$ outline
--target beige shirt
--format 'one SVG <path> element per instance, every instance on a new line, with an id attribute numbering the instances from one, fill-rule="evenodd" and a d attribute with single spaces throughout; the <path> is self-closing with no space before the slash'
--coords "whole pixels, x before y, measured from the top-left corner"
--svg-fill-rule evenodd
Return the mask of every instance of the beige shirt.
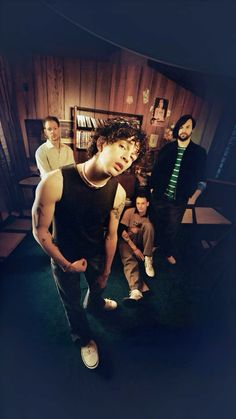
<path id="1" fill-rule="evenodd" d="M 133 230 L 140 230 L 141 226 L 146 223 L 151 223 L 147 214 L 143 216 L 140 215 L 135 207 L 133 207 L 131 208 L 126 209 L 122 217 L 121 222 L 123 224 L 127 226 L 128 228 L 128 233 L 131 233 L 135 231 Z"/>
<path id="2" fill-rule="evenodd" d="M 37 166 L 41 177 L 43 177 L 49 172 L 67 165 L 73 164 L 75 163 L 72 149 L 68 146 L 62 143 L 60 144 L 60 148 L 57 148 L 48 140 L 43 144 L 36 150 L 35 157 Z"/>

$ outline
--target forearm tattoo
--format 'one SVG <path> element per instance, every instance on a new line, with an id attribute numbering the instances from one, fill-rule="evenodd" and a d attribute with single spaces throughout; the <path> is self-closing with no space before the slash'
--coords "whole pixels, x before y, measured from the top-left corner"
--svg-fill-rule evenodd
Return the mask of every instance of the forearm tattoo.
<path id="1" fill-rule="evenodd" d="M 36 229 L 38 229 L 40 224 L 40 220 L 43 215 L 44 217 L 43 209 L 44 205 L 40 203 L 39 204 L 37 208 L 36 207 L 36 212 L 35 212 L 33 217 L 34 219 L 34 225 Z"/>

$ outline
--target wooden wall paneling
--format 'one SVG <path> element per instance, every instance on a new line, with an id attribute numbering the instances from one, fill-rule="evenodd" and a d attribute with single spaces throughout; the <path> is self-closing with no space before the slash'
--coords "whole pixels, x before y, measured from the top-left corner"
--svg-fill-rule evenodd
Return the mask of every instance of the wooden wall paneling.
<path id="1" fill-rule="evenodd" d="M 179 113 L 180 111 L 179 117 L 180 117 L 185 114 L 184 109 L 185 102 L 186 100 L 186 96 L 188 92 L 186 89 L 181 86 L 180 87 L 180 93 L 178 103 Z"/>
<path id="2" fill-rule="evenodd" d="M 170 124 L 173 125 L 171 124 L 175 125 L 175 124 L 179 118 L 183 115 L 182 111 L 184 103 L 185 97 L 185 89 L 182 87 L 178 85 L 176 85 L 176 89 L 175 89 L 173 101 L 172 110 L 170 118 Z"/>
<path id="3" fill-rule="evenodd" d="M 149 116 L 149 112 L 151 104 L 150 99 L 150 97 L 152 82 L 154 72 L 155 71 L 146 65 L 141 68 L 140 81 L 138 94 L 136 102 L 135 112 L 133 113 L 142 114 L 143 116 L 143 126 L 146 125 L 146 121 Z"/>
<path id="4" fill-rule="evenodd" d="M 17 108 L 20 124 L 26 152 L 27 157 L 29 157 L 29 148 L 27 136 L 25 128 L 25 119 L 29 118 L 36 118 L 35 105 L 35 98 L 34 73 L 33 68 L 32 57 L 28 57 L 26 60 L 25 57 L 19 57 L 14 63 L 12 70 L 14 81 L 15 86 L 14 87 L 16 91 L 16 96 Z"/>
<path id="5" fill-rule="evenodd" d="M 72 115 L 71 114 L 71 108 L 75 106 L 81 106 L 81 100 L 80 93 L 81 89 L 80 84 L 80 75 L 81 67 L 80 69 L 81 64 L 79 59 L 65 58 L 64 61 L 64 106 L 65 106 L 64 110 L 65 120 L 70 120 Z"/>
<path id="6" fill-rule="evenodd" d="M 199 97 L 195 96 L 195 100 L 194 104 L 193 113 L 192 113 L 194 118 L 195 118 L 197 122 L 198 120 L 200 115 L 201 109 L 203 105 L 203 100 Z"/>
<path id="7" fill-rule="evenodd" d="M 108 62 L 98 62 L 97 65 L 96 81 L 95 100 L 95 107 L 96 109 L 100 109 L 109 110 L 110 94 L 111 85 L 112 69 L 112 64 Z"/>
<path id="8" fill-rule="evenodd" d="M 130 64 L 127 67 L 127 73 L 125 87 L 124 99 L 123 108 L 123 112 L 130 113 L 135 113 L 137 99 L 140 86 L 141 72 L 141 66 L 138 64 L 134 65 Z"/>
<path id="9" fill-rule="evenodd" d="M 165 127 L 170 127 L 171 123 L 171 118 L 173 106 L 174 96 L 176 85 L 172 80 L 168 79 L 167 80 L 164 96 L 168 101 L 168 110 L 170 111 L 170 115 L 167 114 L 165 121 Z"/>
<path id="10" fill-rule="evenodd" d="M 80 104 L 83 107 L 95 108 L 95 102 L 96 80 L 96 62 L 92 60 L 87 60 L 83 59 L 82 61 L 81 59 L 81 75 L 80 79 L 81 81 L 80 86 L 81 96 L 80 94 L 81 99 Z"/>
<path id="11" fill-rule="evenodd" d="M 201 140 L 201 144 L 206 150 L 208 152 L 210 148 L 212 142 L 217 128 L 219 123 L 221 114 L 222 112 L 222 108 L 219 104 L 219 103 L 214 102 L 211 107 L 210 110 L 209 115 Z"/>
<path id="12" fill-rule="evenodd" d="M 188 90 L 185 91 L 185 92 L 183 108 L 182 109 L 182 115 L 191 114 L 192 116 L 193 112 L 195 100 L 195 97 L 193 93 Z"/>
<path id="13" fill-rule="evenodd" d="M 22 72 L 22 65 L 21 61 L 16 61 L 18 62 L 15 62 L 11 69 L 14 81 L 14 86 L 16 97 L 16 101 L 17 111 L 24 143 L 25 148 L 27 157 L 29 157 L 29 148 L 27 136 L 25 128 L 24 120 L 25 120 L 27 112 L 24 94 L 22 87 L 24 78 Z"/>
<path id="14" fill-rule="evenodd" d="M 25 83 L 26 82 L 28 90 L 24 91 L 24 87 L 22 84 L 22 91 L 24 95 L 26 107 L 26 117 L 29 117 L 36 118 L 36 108 L 35 103 L 36 105 L 35 96 L 35 81 L 34 72 L 33 61 L 33 57 L 29 57 L 29 59 L 25 60 L 23 56 L 22 61 L 23 79 L 23 83 Z"/>
<path id="15" fill-rule="evenodd" d="M 112 68 L 111 88 L 110 95 L 109 107 L 110 111 L 123 112 L 123 106 L 125 93 L 125 89 L 127 70 L 127 65 L 118 63 L 120 64 L 113 63 Z"/>
<path id="16" fill-rule="evenodd" d="M 65 119 L 64 108 L 64 87 L 63 66 L 63 62 L 62 58 L 54 57 L 47 57 L 47 75 L 48 97 L 48 111 L 50 115 L 54 115 L 61 119 Z"/>
<path id="17" fill-rule="evenodd" d="M 35 98 L 36 114 L 36 118 L 40 119 L 44 119 L 49 113 L 48 105 L 48 101 L 47 78 L 47 62 L 46 57 L 40 56 L 36 56 L 33 60 L 34 75 L 35 85 Z"/>
<path id="18" fill-rule="evenodd" d="M 202 105 L 198 120 L 195 128 L 193 136 L 194 142 L 198 143 L 196 144 L 201 144 L 203 139 L 204 131 L 208 122 L 209 115 L 210 111 L 210 106 L 208 102 L 204 101 Z"/>

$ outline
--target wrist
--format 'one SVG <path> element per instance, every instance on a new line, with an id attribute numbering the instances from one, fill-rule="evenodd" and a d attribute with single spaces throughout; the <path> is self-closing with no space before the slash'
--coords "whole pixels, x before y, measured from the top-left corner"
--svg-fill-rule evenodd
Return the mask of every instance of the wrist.
<path id="1" fill-rule="evenodd" d="M 72 264 L 71 262 L 67 262 L 66 264 L 61 265 L 61 270 L 62 268 L 63 272 L 68 272 Z"/>
<path id="2" fill-rule="evenodd" d="M 137 248 L 134 244 L 130 238 L 127 243 L 130 247 L 132 251 L 138 250 L 137 249 Z"/>
<path id="3" fill-rule="evenodd" d="M 111 270 L 112 269 L 105 268 L 103 272 L 103 275 L 108 276 L 110 274 Z"/>

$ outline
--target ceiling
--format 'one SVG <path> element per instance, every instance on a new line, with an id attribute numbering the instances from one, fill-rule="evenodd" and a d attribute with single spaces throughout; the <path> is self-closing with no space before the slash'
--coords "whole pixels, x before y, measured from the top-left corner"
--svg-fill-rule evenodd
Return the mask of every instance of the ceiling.
<path id="1" fill-rule="evenodd" d="M 236 56 L 235 52 L 236 38 L 236 2 L 216 0 L 158 0 L 154 2 L 149 0 L 130 0 L 113 2 L 104 0 L 94 2 L 81 0 L 1 0 L 1 48 L 4 53 L 11 54 L 37 53 L 70 56 L 80 56 L 105 59 L 121 48 L 135 52 L 148 58 L 149 64 L 179 83 L 192 90 L 203 91 L 207 86 L 214 90 L 216 86 L 222 90 L 229 89 L 236 94 Z"/>

